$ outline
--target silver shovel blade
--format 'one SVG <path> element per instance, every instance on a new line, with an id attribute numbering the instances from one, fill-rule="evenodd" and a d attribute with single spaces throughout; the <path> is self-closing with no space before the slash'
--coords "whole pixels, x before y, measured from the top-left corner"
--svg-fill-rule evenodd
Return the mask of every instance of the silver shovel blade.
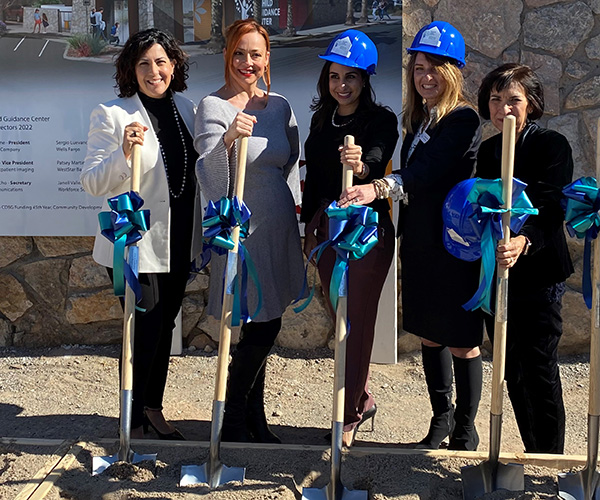
<path id="1" fill-rule="evenodd" d="M 245 468 L 237 467 L 230 467 L 223 465 L 218 465 L 212 478 L 208 472 L 208 464 L 206 463 L 200 466 L 192 465 L 182 466 L 180 482 L 180 486 L 185 486 L 206 483 L 212 488 L 231 482 L 243 482 L 245 478 Z"/>
<path id="2" fill-rule="evenodd" d="M 337 499 L 328 499 L 328 486 L 321 488 L 303 488 L 302 493 L 302 500 L 339 500 Z M 368 492 L 365 490 L 348 490 L 344 486 L 340 500 L 368 500 Z"/>
<path id="3" fill-rule="evenodd" d="M 100 474 L 111 465 L 119 461 L 120 461 L 118 452 L 117 454 L 111 456 L 97 457 L 93 457 L 92 462 L 92 475 L 96 475 Z M 154 463 L 156 463 L 157 454 L 141 454 L 133 453 L 131 459 L 130 464 L 138 463 L 144 461 L 151 461 Z"/>
<path id="4" fill-rule="evenodd" d="M 581 471 L 572 473 L 558 473 L 558 480 L 559 498 L 566 500 L 600 500 L 600 491 L 598 487 L 600 476 L 596 470 L 591 471 L 592 475 L 591 481 L 588 481 L 588 473 L 589 469 L 585 469 Z M 586 491 L 586 485 L 589 484 L 590 491 Z"/>
<path id="5" fill-rule="evenodd" d="M 461 472 L 463 485 L 463 500 L 474 500 L 488 493 L 499 490 L 518 491 L 524 491 L 524 474 L 523 465 L 517 464 L 508 464 L 496 463 L 495 472 L 493 464 L 487 461 L 475 466 L 466 466 L 461 468 Z M 494 479 L 494 471 L 495 473 L 495 482 Z"/>

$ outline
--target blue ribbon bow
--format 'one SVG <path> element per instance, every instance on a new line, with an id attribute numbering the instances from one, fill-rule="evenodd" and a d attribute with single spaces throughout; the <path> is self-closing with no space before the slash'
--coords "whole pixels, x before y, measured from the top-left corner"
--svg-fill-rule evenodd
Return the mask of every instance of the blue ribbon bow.
<path id="1" fill-rule="evenodd" d="M 308 258 L 309 263 L 315 254 L 317 263 L 326 248 L 330 246 L 336 251 L 336 258 L 331 279 L 329 293 L 333 309 L 337 309 L 338 298 L 347 296 L 347 273 L 350 260 L 358 260 L 365 256 L 378 242 L 377 230 L 378 220 L 378 214 L 371 208 L 366 206 L 352 205 L 346 208 L 339 208 L 336 202 L 332 202 L 325 211 L 329 218 L 329 235 L 328 239 L 314 248 Z M 298 313 L 306 308 L 314 295 L 314 283 L 308 297 L 301 305 L 293 309 Z M 307 263 L 302 291 L 294 303 L 298 302 L 304 294 L 307 287 L 307 281 L 308 263 Z"/>
<path id="2" fill-rule="evenodd" d="M 111 211 L 101 212 L 98 215 L 101 233 L 114 244 L 113 257 L 113 287 L 115 295 L 120 297 L 125 295 L 125 281 L 129 284 L 135 295 L 137 303 L 141 300 L 141 288 L 138 278 L 138 250 L 135 246 L 130 248 L 129 255 L 129 263 L 125 259 L 125 248 L 140 240 L 142 236 L 139 231 L 148 231 L 150 224 L 150 210 L 139 210 L 143 206 L 144 200 L 136 193 L 132 191 L 106 200 Z"/>
<path id="3" fill-rule="evenodd" d="M 592 302 L 591 261 L 591 243 L 598 235 L 600 228 L 600 217 L 598 212 L 600 208 L 600 190 L 594 177 L 583 177 L 568 185 L 562 190 L 566 198 L 563 202 L 567 230 L 570 236 L 585 239 L 584 250 L 584 266 L 582 278 L 583 297 L 587 307 L 591 310 Z"/>
<path id="4" fill-rule="evenodd" d="M 237 326 L 256 317 L 262 306 L 262 292 L 255 266 L 248 251 L 241 240 L 248 236 L 251 213 L 247 205 L 236 197 L 232 199 L 222 197 L 218 202 L 209 201 L 202 224 L 204 230 L 201 269 L 210 262 L 212 251 L 219 255 L 225 255 L 236 247 L 232 239 L 232 233 L 235 226 L 240 226 L 240 239 L 238 243 L 238 252 L 241 263 L 241 278 L 232 271 L 237 270 L 237 263 L 236 254 L 230 254 L 224 271 L 223 280 L 227 293 L 234 295 L 232 317 L 232 326 Z M 258 300 L 256 310 L 251 316 L 248 311 L 247 296 L 248 276 L 252 279 L 257 290 Z"/>
<path id="5" fill-rule="evenodd" d="M 495 252 L 498 241 L 504 238 L 502 222 L 502 214 L 507 212 L 507 209 L 501 208 L 504 203 L 502 191 L 502 179 L 491 180 L 477 178 L 466 200 L 471 203 L 473 211 L 471 219 L 475 232 L 480 236 L 482 254 L 479 283 L 479 287 L 471 299 L 463 305 L 464 310 L 473 311 L 479 308 L 486 312 L 491 314 L 491 305 L 492 285 L 496 262 Z M 527 185 L 514 177 L 513 182 L 513 201 L 511 210 L 510 227 L 511 231 L 517 233 L 530 215 L 536 215 L 539 211 L 533 207 L 528 197 L 524 191 Z"/>

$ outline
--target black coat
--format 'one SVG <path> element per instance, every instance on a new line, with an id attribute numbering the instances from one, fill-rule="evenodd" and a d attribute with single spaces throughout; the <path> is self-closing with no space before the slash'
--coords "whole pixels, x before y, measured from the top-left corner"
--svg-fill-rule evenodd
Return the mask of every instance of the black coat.
<path id="1" fill-rule="evenodd" d="M 531 245 L 527 255 L 521 255 L 509 273 L 509 294 L 512 299 L 519 296 L 530 298 L 532 293 L 562 282 L 573 273 L 573 266 L 571 261 L 563 228 L 564 212 L 561 206 L 562 189 L 572 181 L 573 169 L 572 151 L 567 139 L 558 132 L 542 128 L 534 123 L 528 123 L 516 143 L 515 150 L 514 176 L 527 184 L 526 192 L 535 208 L 539 209 L 539 215 L 531 215 L 518 233 L 530 239 Z M 502 135 L 498 134 L 482 143 L 478 155 L 477 176 L 491 179 L 501 177 L 501 151 Z"/>
<path id="2" fill-rule="evenodd" d="M 398 233 L 402 237 L 401 246 L 403 325 L 405 330 L 435 342 L 452 347 L 474 347 L 482 343 L 483 323 L 479 314 L 465 311 L 462 307 L 478 289 L 479 263 L 462 261 L 448 253 L 443 245 L 442 206 L 448 193 L 457 183 L 470 177 L 474 171 L 477 151 L 481 140 L 480 120 L 473 108 L 463 107 L 456 109 L 444 118 L 435 127 L 427 129 L 428 141 L 419 143 L 407 161 L 408 154 L 414 135 L 409 134 L 405 137 L 401 153 L 401 175 L 405 191 L 408 196 L 408 204 L 401 207 L 399 215 Z"/>

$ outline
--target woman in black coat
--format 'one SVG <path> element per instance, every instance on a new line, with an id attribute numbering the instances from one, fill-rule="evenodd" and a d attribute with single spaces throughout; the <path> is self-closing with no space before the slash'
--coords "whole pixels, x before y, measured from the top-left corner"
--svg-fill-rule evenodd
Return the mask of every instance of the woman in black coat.
<path id="1" fill-rule="evenodd" d="M 459 32 L 448 23 L 437 21 L 421 29 L 409 50 L 411 54 L 406 74 L 413 76 L 407 82 L 407 99 L 402 122 L 407 131 L 401 153 L 401 168 L 399 172 L 365 185 L 352 187 L 342 193 L 341 206 L 353 203 L 366 204 L 377 198 L 391 197 L 402 200 L 398 227 L 401 243 L 403 329 L 421 337 L 423 363 L 433 414 L 427 436 L 416 445 L 420 448 L 437 448 L 450 435 L 450 449 L 476 450 L 479 440 L 474 423 L 481 394 L 482 366 L 479 346 L 482 342 L 483 322 L 479 314 L 461 308 L 477 288 L 479 269 L 477 264 L 462 261 L 450 255 L 443 246 L 442 206 L 448 192 L 457 183 L 470 177 L 474 170 L 477 150 L 481 140 L 480 121 L 475 111 L 466 102 L 462 95 L 463 80 L 460 68 L 464 67 L 464 42 Z M 456 388 L 456 409 L 452 404 L 453 365 Z"/>
<path id="2" fill-rule="evenodd" d="M 526 192 L 535 208 L 539 209 L 539 215 L 529 217 L 517 235 L 513 235 L 509 244 L 497 246 L 496 257 L 500 265 L 510 268 L 509 279 L 507 342 L 505 377 L 509 394 L 526 452 L 564 453 L 565 416 L 558 362 L 558 345 L 562 332 L 561 304 L 565 288 L 564 282 L 573 270 L 563 229 L 564 213 L 561 207 L 562 189 L 572 181 L 573 165 L 571 149 L 566 138 L 557 132 L 542 128 L 532 121 L 542 116 L 544 107 L 543 89 L 540 80 L 529 67 L 513 63 L 503 65 L 489 73 L 482 82 L 478 96 L 479 113 L 501 131 L 504 116 L 515 115 L 517 140 L 515 150 L 514 176 L 527 184 Z M 501 133 L 482 143 L 478 155 L 477 176 L 485 178 L 498 178 L 501 171 Z M 493 335 L 494 317 L 486 316 L 487 333 Z"/>

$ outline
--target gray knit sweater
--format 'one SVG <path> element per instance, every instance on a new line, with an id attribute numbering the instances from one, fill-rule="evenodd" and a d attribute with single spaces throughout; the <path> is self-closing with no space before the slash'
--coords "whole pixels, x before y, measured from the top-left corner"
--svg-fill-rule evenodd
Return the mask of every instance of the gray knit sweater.
<path id="1" fill-rule="evenodd" d="M 250 221 L 250 235 L 243 242 L 255 263 L 263 294 L 263 306 L 255 321 L 267 321 L 280 317 L 290 303 L 300 293 L 303 277 L 303 260 L 295 208 L 300 199 L 298 160 L 300 155 L 299 136 L 295 117 L 288 102 L 283 96 L 271 93 L 264 109 L 244 112 L 258 117 L 252 135 L 249 139 L 244 199 L 252 214 Z M 196 165 L 196 172 L 204 198 L 215 201 L 233 194 L 236 168 L 236 153 L 229 157 L 222 137 L 240 110 L 216 94 L 211 94 L 201 101 L 196 114 L 194 146 L 200 155 Z M 211 277 L 208 313 L 217 318 L 221 316 L 225 258 L 213 256 L 211 263 Z M 251 314 L 255 310 L 257 299 L 254 287 L 249 286 L 248 301 Z"/>

